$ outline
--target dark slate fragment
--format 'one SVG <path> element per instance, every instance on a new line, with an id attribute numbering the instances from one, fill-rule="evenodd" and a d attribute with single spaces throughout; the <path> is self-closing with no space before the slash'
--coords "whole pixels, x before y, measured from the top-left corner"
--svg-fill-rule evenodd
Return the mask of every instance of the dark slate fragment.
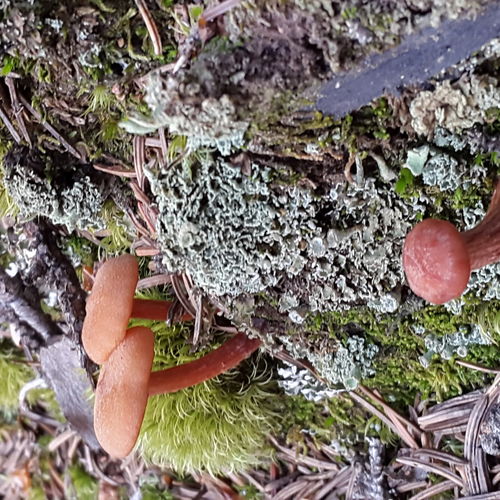
<path id="1" fill-rule="evenodd" d="M 321 96 L 317 102 L 317 109 L 323 113 L 340 118 L 352 111 L 369 104 L 372 100 L 387 94 L 397 95 L 402 87 L 414 84 L 421 84 L 434 75 L 466 58 L 500 33 L 500 2 L 495 1 L 475 19 L 461 19 L 443 22 L 438 28 L 427 28 L 405 39 L 400 45 L 393 49 L 369 58 L 359 70 L 337 76 L 328 82 L 320 92 Z"/>
<path id="2" fill-rule="evenodd" d="M 47 347 L 41 348 L 40 357 L 43 374 L 46 380 L 56 393 L 56 397 L 66 418 L 73 428 L 78 432 L 89 447 L 94 450 L 100 449 L 93 427 L 93 405 L 91 399 L 93 391 L 93 385 L 86 371 L 81 362 L 82 356 L 80 352 L 80 347 L 67 337 L 62 337 Z"/>

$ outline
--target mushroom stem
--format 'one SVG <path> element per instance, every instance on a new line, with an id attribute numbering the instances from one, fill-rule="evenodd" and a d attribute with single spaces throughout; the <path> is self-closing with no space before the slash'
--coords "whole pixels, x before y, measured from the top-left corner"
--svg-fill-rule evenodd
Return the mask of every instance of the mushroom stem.
<path id="1" fill-rule="evenodd" d="M 495 190 L 487 212 L 484 218 L 477 226 L 470 230 L 463 232 L 462 236 L 469 252 L 472 270 L 478 269 L 486 265 L 496 262 L 500 260 L 500 183 Z"/>
<path id="2" fill-rule="evenodd" d="M 142 299 L 134 298 L 132 308 L 131 317 L 134 318 L 148 319 L 152 320 L 163 321 L 167 320 L 170 311 L 174 302 L 161 300 Z M 185 313 L 181 316 L 180 321 L 188 321 L 193 319 L 190 313 Z"/>
<path id="3" fill-rule="evenodd" d="M 148 390 L 150 396 L 165 393 L 171 393 L 200 383 L 210 379 L 230 369 L 235 367 L 242 361 L 248 357 L 261 345 L 261 341 L 257 339 L 250 339 L 243 333 L 239 333 L 227 341 L 220 347 L 201 358 L 175 367 L 151 373 Z"/>

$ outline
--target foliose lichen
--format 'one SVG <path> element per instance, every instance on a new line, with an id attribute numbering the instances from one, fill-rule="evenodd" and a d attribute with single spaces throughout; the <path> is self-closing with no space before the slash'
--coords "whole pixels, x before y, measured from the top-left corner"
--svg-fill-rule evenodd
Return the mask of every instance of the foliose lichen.
<path id="1" fill-rule="evenodd" d="M 300 244 L 301 237 L 314 229 L 312 195 L 303 189 L 284 187 L 273 192 L 269 184 L 272 170 L 253 164 L 249 177 L 224 160 L 211 160 L 194 166 L 191 172 L 170 169 L 155 176 L 150 173 L 151 187 L 156 196 L 159 210 L 158 239 L 162 246 L 164 263 L 169 271 L 187 271 L 199 287 L 212 294 L 235 296 L 245 293 L 256 293 L 276 284 L 281 274 L 287 272 L 293 275 L 301 271 L 304 265 Z"/>
<path id="2" fill-rule="evenodd" d="M 132 114 L 119 124 L 129 132 L 137 134 L 151 133 L 161 127 L 168 127 L 170 133 L 187 136 L 187 149 L 194 151 L 201 147 L 216 147 L 223 155 L 227 155 L 235 148 L 241 147 L 244 142 L 244 135 L 249 125 L 249 120 L 239 120 L 235 104 L 228 95 L 222 95 L 218 100 L 214 97 L 209 97 L 199 100 L 195 97 L 200 91 L 199 86 L 193 83 L 183 88 L 184 94 L 179 89 L 178 83 L 173 77 L 163 78 L 159 72 L 152 72 L 147 76 L 148 82 L 145 88 L 145 101 L 148 105 L 150 110 L 150 116 Z"/>
<path id="3" fill-rule="evenodd" d="M 168 271 L 187 271 L 200 288 L 213 295 L 235 297 L 247 293 L 253 294 L 266 290 L 276 294 L 280 310 L 287 313 L 298 322 L 303 322 L 303 310 L 322 311 L 381 299 L 392 310 L 398 294 L 393 294 L 388 302 L 388 294 L 404 282 L 399 259 L 393 258 L 400 253 L 404 237 L 414 216 L 413 210 L 390 192 L 377 189 L 375 179 L 367 178 L 359 187 L 339 180 L 327 196 L 320 198 L 306 188 L 279 182 L 277 171 L 253 162 L 249 175 L 225 160 L 210 158 L 194 166 L 190 171 L 182 171 L 181 167 L 148 174 L 158 205 L 158 237 L 163 253 L 163 261 Z"/>
<path id="4" fill-rule="evenodd" d="M 441 127 L 453 132 L 458 132 L 471 127 L 477 123 L 484 123 L 487 117 L 487 110 L 500 107 L 500 89 L 496 78 L 488 76 L 480 77 L 473 75 L 468 79 L 462 79 L 453 84 L 448 80 L 438 83 L 433 91 L 421 91 L 412 101 L 410 107 L 410 113 L 412 117 L 412 127 L 419 134 L 431 137 L 437 127 Z"/>
<path id="5" fill-rule="evenodd" d="M 343 390 L 333 389 L 329 388 L 315 377 L 309 370 L 296 368 L 297 366 L 286 363 L 285 366 L 278 368 L 278 385 L 283 388 L 286 394 L 292 396 L 301 395 L 310 401 L 318 402 L 326 398 L 330 398 L 335 396 Z"/>
<path id="6" fill-rule="evenodd" d="M 447 360 L 451 359 L 455 355 L 462 357 L 467 357 L 469 345 L 490 345 L 492 342 L 490 335 L 486 332 L 478 325 L 471 325 L 470 329 L 464 326 L 456 332 L 452 334 L 446 334 L 442 336 L 437 336 L 431 333 L 425 337 L 424 343 L 427 350 L 425 354 L 420 356 L 419 360 L 424 367 L 428 367 L 434 355 L 438 354 L 442 359 Z"/>
<path id="7" fill-rule="evenodd" d="M 6 156 L 4 163 L 4 185 L 20 210 L 21 215 L 25 217 L 44 216 L 49 218 L 53 223 L 65 225 L 71 231 L 76 228 L 85 229 L 102 229 L 104 224 L 100 215 L 100 211 L 105 201 L 107 194 L 102 182 L 97 182 L 89 167 L 84 168 L 72 167 L 67 158 L 58 158 L 67 167 L 55 173 L 51 165 L 47 163 L 34 151 L 29 152 L 25 149 L 14 150 Z"/>
<path id="8" fill-rule="evenodd" d="M 345 346 L 339 345 L 336 352 L 312 353 L 305 347 L 286 337 L 279 337 L 285 346 L 295 357 L 300 358 L 306 357 L 318 372 L 328 383 L 345 388 L 347 390 L 354 390 L 362 379 L 375 374 L 372 364 L 379 350 L 375 344 L 369 344 L 361 337 L 354 335 L 347 339 Z M 324 389 L 313 385 L 305 379 L 300 372 L 295 373 L 291 372 L 287 374 L 292 380 L 291 385 L 299 389 L 304 388 L 311 397 L 317 397 L 324 394 Z"/>

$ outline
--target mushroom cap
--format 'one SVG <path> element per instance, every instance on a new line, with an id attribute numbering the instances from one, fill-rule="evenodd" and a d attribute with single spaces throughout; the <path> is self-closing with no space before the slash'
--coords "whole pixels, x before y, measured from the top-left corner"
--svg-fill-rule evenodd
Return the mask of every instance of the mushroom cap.
<path id="1" fill-rule="evenodd" d="M 447 221 L 432 219 L 426 219 L 415 226 L 406 238 L 403 251 L 403 266 L 410 286 L 414 293 L 434 304 L 442 304 L 461 295 L 467 286 L 471 271 L 470 258 L 465 241 L 454 225 Z"/>
<path id="2" fill-rule="evenodd" d="M 147 327 L 136 327 L 128 330 L 124 339 L 112 353 L 100 373 L 95 395 L 94 416 L 94 427 L 97 438 L 103 449 L 112 457 L 123 458 L 131 452 L 136 442 L 143 420 L 148 398 L 148 385 L 152 367 L 154 352 L 154 333 Z"/>
<path id="3" fill-rule="evenodd" d="M 86 309 L 86 317 L 83 325 L 82 340 L 84 348 L 90 358 L 98 364 L 104 363 L 119 343 L 123 340 L 131 314 L 134 294 L 138 280 L 138 266 L 136 258 L 131 255 L 124 255 L 107 260 L 98 271 L 93 285 L 91 294 L 87 300 Z"/>

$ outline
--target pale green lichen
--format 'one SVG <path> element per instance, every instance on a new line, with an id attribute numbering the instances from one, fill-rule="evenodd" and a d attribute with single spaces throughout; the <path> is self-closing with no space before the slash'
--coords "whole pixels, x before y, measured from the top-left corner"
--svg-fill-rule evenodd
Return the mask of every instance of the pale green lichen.
<path id="1" fill-rule="evenodd" d="M 485 123 L 488 110 L 500 107 L 500 91 L 498 80 L 493 77 L 480 77 L 473 75 L 468 79 L 462 79 L 453 84 L 448 80 L 438 83 L 433 91 L 422 91 L 411 101 L 410 110 L 413 129 L 419 134 L 431 137 L 438 126 L 453 132 L 458 132 L 471 127 L 477 123 Z"/>
<path id="2" fill-rule="evenodd" d="M 158 238 L 162 248 L 163 261 L 168 271 L 187 271 L 199 287 L 210 294 L 235 297 L 247 293 L 254 294 L 277 286 L 284 287 L 288 283 L 286 298 L 280 299 L 280 309 L 297 322 L 303 321 L 304 310 L 321 311 L 380 299 L 385 302 L 389 293 L 404 282 L 400 262 L 392 257 L 400 253 L 404 237 L 410 227 L 414 212 L 389 190 L 378 190 L 374 178 L 368 178 L 359 185 L 348 185 L 344 180 L 333 185 L 328 196 L 320 198 L 307 189 L 278 181 L 278 171 L 254 163 L 247 175 L 224 160 L 207 158 L 206 162 L 195 165 L 187 172 L 175 167 L 163 172 L 148 172 L 159 210 Z"/>
<path id="3" fill-rule="evenodd" d="M 107 196 L 103 181 L 99 183 L 92 179 L 88 167 L 66 165 L 62 168 L 58 165 L 44 164 L 45 160 L 34 151 L 28 153 L 26 149 L 21 148 L 7 155 L 4 162 L 4 185 L 12 199 L 19 209 L 21 216 L 26 217 L 44 216 L 50 219 L 53 223 L 65 225 L 71 232 L 74 228 L 87 229 L 103 229 L 104 225 L 100 213 Z M 58 161 L 68 161 L 67 157 L 59 154 Z"/>
<path id="4" fill-rule="evenodd" d="M 461 183 L 459 170 L 458 169 L 458 162 L 455 158 L 443 153 L 436 153 L 426 163 L 422 173 L 422 179 L 425 185 L 436 186 L 442 191 L 453 191 L 458 188 Z"/>
<path id="5" fill-rule="evenodd" d="M 44 216 L 49 218 L 53 223 L 65 225 L 70 231 L 76 228 L 87 229 L 103 229 L 103 223 L 98 213 L 105 202 L 101 191 L 92 183 L 88 177 L 83 177 L 77 182 L 59 191 L 53 188 L 48 180 L 41 180 L 30 172 L 25 172 L 23 176 L 15 174 L 6 176 L 5 185 L 10 195 L 20 210 L 20 214 L 24 217 Z"/>
<path id="6" fill-rule="evenodd" d="M 356 335 L 347 338 L 345 346 L 339 345 L 334 352 L 318 353 L 312 353 L 304 346 L 283 335 L 280 339 L 295 358 L 307 358 L 322 377 L 330 384 L 337 387 L 342 387 L 348 390 L 353 390 L 357 387 L 361 380 L 375 374 L 375 371 L 372 366 L 379 349 L 376 345 L 367 343 L 365 339 Z M 299 390 L 304 396 L 308 396 L 312 399 L 329 395 L 326 388 L 314 386 L 304 378 L 305 373 L 301 371 L 281 371 L 282 385 L 290 391 L 294 388 Z"/>
<path id="7" fill-rule="evenodd" d="M 314 226 L 311 194 L 302 189 L 285 186 L 274 193 L 269 185 L 271 170 L 254 165 L 249 176 L 222 160 L 212 161 L 195 165 L 190 173 L 176 169 L 170 169 L 156 176 L 148 175 L 159 207 L 158 238 L 163 250 L 163 261 L 169 271 L 188 271 L 197 285 L 211 294 L 236 296 L 245 293 L 256 293 L 276 284 L 281 274 L 287 270 L 296 275 L 302 268 L 300 242 L 301 236 L 310 232 Z"/>
<path id="8" fill-rule="evenodd" d="M 171 134 L 187 136 L 187 148 L 192 151 L 205 146 L 217 148 L 222 154 L 228 155 L 233 148 L 242 147 L 244 135 L 249 125 L 248 121 L 238 119 L 235 105 L 228 95 L 222 95 L 219 99 L 208 97 L 199 102 L 189 99 L 190 94 L 195 95 L 199 92 L 199 88 L 193 84 L 186 90 L 186 95 L 181 95 L 180 91 L 176 88 L 177 84 L 173 78 L 162 78 L 159 72 L 153 72 L 148 75 L 146 88 L 145 101 L 148 105 L 151 113 L 148 117 L 137 114 L 132 114 L 119 124 L 130 133 L 143 134 L 152 132 L 162 127 L 168 127 Z"/>
<path id="9" fill-rule="evenodd" d="M 464 326 L 460 328 L 457 332 L 440 336 L 433 334 L 427 335 L 424 340 L 425 348 L 428 350 L 419 359 L 421 363 L 424 367 L 428 367 L 432 359 L 435 354 L 439 355 L 442 359 L 447 360 L 451 359 L 455 355 L 461 357 L 466 357 L 470 346 L 475 345 L 489 345 L 492 343 L 491 336 L 478 325 L 472 325 L 470 329 Z"/>
<path id="10" fill-rule="evenodd" d="M 327 398 L 332 398 L 339 394 L 343 390 L 332 389 L 320 381 L 307 369 L 298 369 L 297 366 L 286 363 L 284 366 L 278 368 L 278 383 L 284 390 L 287 395 L 292 396 L 302 395 L 309 401 L 317 402 Z"/>

